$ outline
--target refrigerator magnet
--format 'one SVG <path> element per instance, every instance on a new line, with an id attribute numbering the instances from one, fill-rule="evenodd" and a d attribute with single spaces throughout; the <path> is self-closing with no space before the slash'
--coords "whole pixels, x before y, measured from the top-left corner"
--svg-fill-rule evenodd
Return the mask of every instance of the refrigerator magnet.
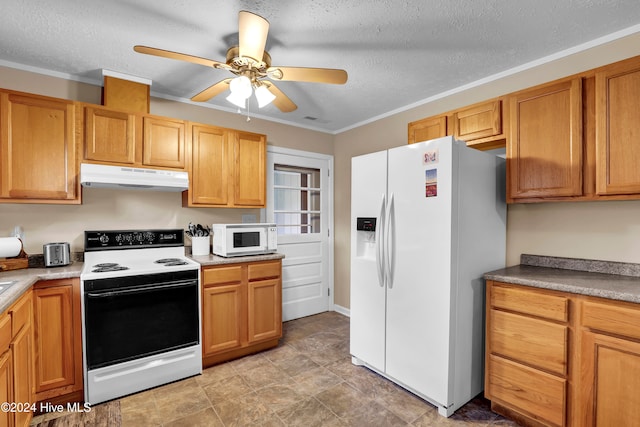
<path id="1" fill-rule="evenodd" d="M 437 197 L 437 169 L 427 169 L 425 172 L 425 197 Z"/>
<path id="2" fill-rule="evenodd" d="M 438 163 L 439 157 L 439 149 L 434 149 L 436 150 L 432 150 L 424 152 L 423 157 L 423 164 L 426 165 Z"/>

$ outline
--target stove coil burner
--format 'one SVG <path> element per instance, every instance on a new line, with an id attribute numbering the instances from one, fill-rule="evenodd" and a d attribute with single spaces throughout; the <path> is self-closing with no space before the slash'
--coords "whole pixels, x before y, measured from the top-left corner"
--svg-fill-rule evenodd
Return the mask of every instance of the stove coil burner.
<path id="1" fill-rule="evenodd" d="M 188 262 L 182 259 L 178 258 L 165 258 L 157 260 L 154 262 L 158 264 L 162 264 L 165 266 L 175 266 L 186 265 L 189 263 Z"/>
<path id="2" fill-rule="evenodd" d="M 123 266 L 116 263 L 100 263 L 93 266 L 94 269 L 91 271 L 94 273 L 109 272 L 127 270 L 129 269 L 129 267 Z"/>

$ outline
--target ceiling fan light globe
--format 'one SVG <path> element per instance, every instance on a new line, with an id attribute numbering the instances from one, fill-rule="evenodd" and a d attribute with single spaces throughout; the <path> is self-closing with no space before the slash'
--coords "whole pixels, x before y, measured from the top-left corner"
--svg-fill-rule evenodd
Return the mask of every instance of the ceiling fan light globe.
<path id="1" fill-rule="evenodd" d="M 251 96 L 252 90 L 251 82 L 249 78 L 245 76 L 240 76 L 233 79 L 230 83 L 229 88 L 232 94 L 238 97 L 243 97 L 241 98 L 246 99 Z"/>
<path id="2" fill-rule="evenodd" d="M 261 108 L 269 104 L 277 97 L 273 94 L 264 86 L 260 86 L 255 89 L 255 95 L 258 103 L 258 107 Z"/>
<path id="3" fill-rule="evenodd" d="M 241 96 L 234 93 L 234 92 L 230 92 L 232 93 L 226 97 L 227 101 L 228 101 L 233 104 L 240 108 L 246 108 L 246 102 L 247 98 Z"/>

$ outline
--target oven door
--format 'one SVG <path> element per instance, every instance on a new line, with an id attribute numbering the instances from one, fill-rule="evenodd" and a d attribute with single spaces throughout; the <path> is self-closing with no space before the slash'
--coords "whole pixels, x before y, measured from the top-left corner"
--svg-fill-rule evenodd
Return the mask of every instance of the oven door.
<path id="1" fill-rule="evenodd" d="M 199 290 L 197 269 L 178 273 L 168 273 L 90 280 L 84 282 L 85 355 L 88 370 L 94 369 L 199 344 Z"/>

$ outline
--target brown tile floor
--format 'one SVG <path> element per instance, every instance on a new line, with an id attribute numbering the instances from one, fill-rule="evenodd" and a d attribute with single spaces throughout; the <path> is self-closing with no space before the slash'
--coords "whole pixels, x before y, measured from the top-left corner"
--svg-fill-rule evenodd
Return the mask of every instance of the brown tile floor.
<path id="1" fill-rule="evenodd" d="M 477 398 L 460 409 L 450 418 L 441 417 L 433 406 L 365 368 L 352 365 L 349 353 L 349 318 L 333 311 L 284 323 L 284 338 L 277 348 L 206 369 L 201 375 L 119 399 L 122 426 L 324 426 L 516 426 L 517 424 L 491 412 L 485 399 Z M 33 426 L 50 419 L 53 414 L 34 418 Z"/>

